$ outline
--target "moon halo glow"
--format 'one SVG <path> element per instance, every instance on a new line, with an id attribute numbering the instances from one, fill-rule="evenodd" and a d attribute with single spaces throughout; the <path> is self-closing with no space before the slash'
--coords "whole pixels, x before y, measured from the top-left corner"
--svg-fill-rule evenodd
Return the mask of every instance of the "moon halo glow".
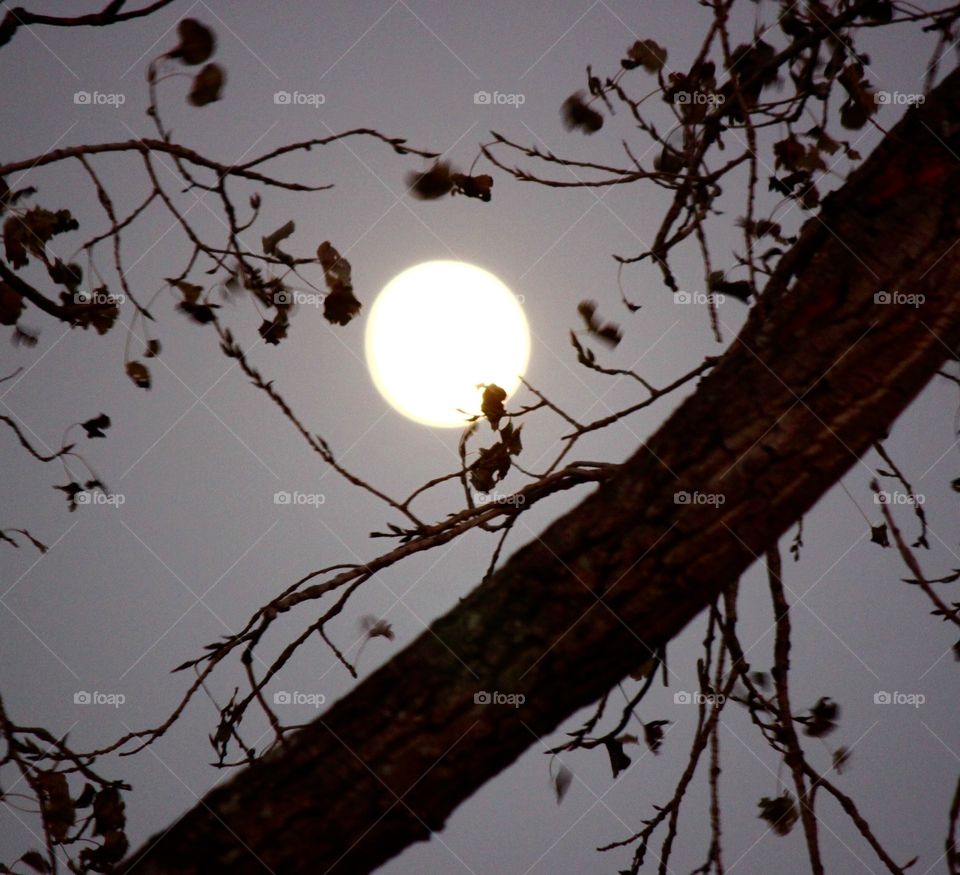
<path id="1" fill-rule="evenodd" d="M 420 263 L 401 272 L 386 285 L 375 300 L 365 329 L 365 353 L 373 382 L 384 398 L 398 411 L 412 420 L 434 427 L 464 427 L 469 416 L 479 414 L 483 385 L 495 383 L 511 395 L 519 386 L 530 357 L 529 328 L 519 300 L 497 277 L 480 267 L 461 261 L 441 260 Z"/>

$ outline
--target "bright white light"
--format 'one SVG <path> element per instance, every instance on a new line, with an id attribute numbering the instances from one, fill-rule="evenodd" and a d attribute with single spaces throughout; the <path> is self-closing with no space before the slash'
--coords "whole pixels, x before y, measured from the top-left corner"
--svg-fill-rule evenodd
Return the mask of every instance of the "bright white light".
<path id="1" fill-rule="evenodd" d="M 495 383 L 509 394 L 515 391 L 528 364 L 530 349 L 529 329 L 522 308 L 510 289 L 492 274 L 469 263 L 445 260 L 421 263 L 400 273 L 383 288 L 373 305 L 366 327 L 365 344 L 367 361 L 375 385 L 391 405 L 406 416 L 429 426 L 463 427 L 468 415 L 479 414 L 482 391 L 477 385 Z"/>

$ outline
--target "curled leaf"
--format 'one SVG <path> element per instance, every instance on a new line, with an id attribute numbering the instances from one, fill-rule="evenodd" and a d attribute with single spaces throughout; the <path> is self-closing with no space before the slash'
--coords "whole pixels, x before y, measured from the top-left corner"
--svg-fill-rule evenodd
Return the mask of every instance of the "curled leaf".
<path id="1" fill-rule="evenodd" d="M 146 389 L 150 389 L 151 385 L 151 377 L 148 369 L 140 361 L 131 361 L 126 363 L 126 373 L 133 381 L 137 386 Z"/>
<path id="2" fill-rule="evenodd" d="M 81 423 L 82 428 L 86 431 L 88 438 L 105 438 L 104 430 L 110 427 L 111 421 L 108 415 L 101 413 L 96 417 Z"/>
<path id="3" fill-rule="evenodd" d="M 453 173 L 450 178 L 454 188 L 454 192 L 486 202 L 491 201 L 491 190 L 493 183 L 493 178 L 489 175 L 470 176 L 457 173 Z"/>
<path id="4" fill-rule="evenodd" d="M 225 73 L 222 67 L 214 63 L 210 63 L 203 67 L 194 79 L 192 88 L 187 98 L 189 103 L 197 107 L 205 106 L 220 99 L 225 80 Z"/>
<path id="5" fill-rule="evenodd" d="M 503 402 L 506 400 L 507 394 L 505 390 L 495 384 L 488 384 L 484 389 L 482 397 L 481 408 L 482 415 L 490 422 L 491 426 L 495 431 L 498 429 L 500 420 L 506 414 Z"/>
<path id="6" fill-rule="evenodd" d="M 168 53 L 168 57 L 181 60 L 185 65 L 194 65 L 202 63 L 210 58 L 213 53 L 216 41 L 214 33 L 207 27 L 196 19 L 190 18 L 184 18 L 178 24 L 178 34 L 180 38 L 180 43 Z"/>

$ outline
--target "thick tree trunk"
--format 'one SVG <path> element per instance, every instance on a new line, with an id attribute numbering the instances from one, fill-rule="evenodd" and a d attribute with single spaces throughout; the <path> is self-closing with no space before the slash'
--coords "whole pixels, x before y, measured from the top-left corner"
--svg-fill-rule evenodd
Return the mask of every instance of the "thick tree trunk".
<path id="1" fill-rule="evenodd" d="M 786 256 L 738 339 L 692 395 L 614 477 L 512 557 L 495 575 L 274 755 L 239 773 L 127 862 L 136 874 L 367 872 L 442 825 L 458 804 L 576 710 L 593 702 L 674 636 L 824 494 L 886 430 L 960 343 L 960 246 L 955 246 L 960 226 L 960 72 L 954 72 L 920 108 L 913 110 L 805 227 L 798 245 Z M 475 704 L 479 691 L 523 694 L 522 707 Z M 674 503 L 678 491 L 723 496 L 723 504 Z M 875 302 L 881 292 L 924 296 L 920 305 Z"/>

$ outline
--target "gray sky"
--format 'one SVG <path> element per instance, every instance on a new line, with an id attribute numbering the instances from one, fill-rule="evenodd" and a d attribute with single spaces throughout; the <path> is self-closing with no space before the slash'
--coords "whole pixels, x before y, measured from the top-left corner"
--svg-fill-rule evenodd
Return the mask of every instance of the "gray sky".
<path id="1" fill-rule="evenodd" d="M 123 373 L 124 324 L 104 336 L 72 330 L 32 309 L 23 322 L 41 331 L 35 350 L 0 344 L 0 377 L 24 366 L 21 378 L 0 385 L 0 413 L 16 418 L 37 444 L 57 448 L 66 425 L 106 412 L 114 421 L 106 440 L 81 444 L 85 456 L 124 505 L 68 510 L 53 486 L 67 481 L 59 466 L 35 463 L 7 430 L 0 434 L 5 481 L 0 525 L 23 527 L 54 547 L 45 557 L 0 545 L 0 688 L 13 719 L 69 733 L 74 748 L 88 749 L 163 720 L 187 681 L 169 670 L 244 622 L 260 604 L 313 568 L 374 557 L 386 544 L 367 535 L 399 519 L 331 472 L 221 352 L 211 329 L 185 321 L 162 279 L 182 270 L 189 247 L 156 204 L 123 238 L 129 281 L 142 301 L 154 295 L 163 357 L 151 363 L 153 390 L 138 390 Z M 201 110 L 186 105 L 187 78 L 161 83 L 161 108 L 178 141 L 227 163 L 286 144 L 364 125 L 439 152 L 466 169 L 491 130 L 572 157 L 620 163 L 624 137 L 643 155 L 647 145 L 622 111 L 591 139 L 563 130 L 558 107 L 585 83 L 586 64 L 606 76 L 635 39 L 650 37 L 669 47 L 669 66 L 684 70 L 698 47 L 710 13 L 695 2 L 448 3 L 407 0 L 342 4 L 183 1 L 149 19 L 106 29 L 21 31 L 0 53 L 4 117 L 0 154 L 11 161 L 65 145 L 149 135 L 145 65 L 175 44 L 177 19 L 193 15 L 214 29 L 228 77 L 223 99 Z M 534 336 L 528 380 L 582 421 L 597 418 L 639 398 L 628 381 L 600 377 L 579 367 L 567 339 L 580 299 L 593 298 L 626 335 L 607 361 L 662 385 L 718 351 L 703 307 L 677 305 L 649 266 L 625 271 L 625 290 L 644 307 L 632 315 L 620 305 L 612 253 L 635 255 L 654 235 L 666 200 L 654 186 L 554 190 L 517 182 L 496 171 L 491 204 L 459 197 L 421 203 L 404 194 L 404 175 L 425 165 L 372 141 L 355 139 L 277 162 L 279 178 L 337 185 L 316 195 L 265 191 L 263 218 L 245 237 L 251 246 L 290 218 L 297 223 L 287 249 L 309 255 L 327 238 L 349 259 L 364 312 L 346 328 L 330 327 L 316 308 L 301 307 L 280 347 L 255 346 L 250 357 L 347 466 L 392 495 L 406 495 L 430 477 L 457 469 L 457 431 L 418 426 L 391 410 L 372 385 L 362 358 L 365 316 L 378 290 L 403 268 L 433 258 L 460 258 L 490 270 L 521 296 Z M 784 560 L 794 620 L 793 703 L 800 712 L 826 694 L 841 703 L 841 727 L 825 741 L 806 745 L 820 769 L 840 744 L 854 749 L 849 771 L 837 778 L 899 862 L 921 854 L 916 872 L 946 871 L 940 856 L 960 754 L 952 635 L 905 576 L 895 554 L 870 543 L 866 522 L 838 487 L 805 519 L 802 561 Z M 555 803 L 543 750 L 580 725 L 579 714 L 461 806 L 441 835 L 386 864 L 381 872 L 574 873 L 623 869 L 632 851 L 597 855 L 596 846 L 624 838 L 671 796 L 696 725 L 696 708 L 674 704 L 674 692 L 694 689 L 702 619 L 670 646 L 671 689 L 657 685 L 640 710 L 643 720 L 671 720 L 660 755 L 631 748 L 634 765 L 613 783 L 605 752 L 579 752 L 563 759 L 577 776 L 562 806 Z M 477 584 L 493 547 L 493 537 L 478 532 L 385 571 L 361 589 L 333 633 L 339 646 L 357 651 L 365 613 L 389 620 L 397 640 L 372 640 L 358 663 L 367 675 Z M 729 706 L 722 722 L 725 857 L 735 872 L 803 872 L 803 833 L 778 838 L 756 817 L 758 799 L 778 793 L 778 762 L 740 709 Z M 134 784 L 127 809 L 133 846 L 189 808 L 224 774 L 210 767 L 215 708 L 199 697 L 168 736 L 135 758 L 105 761 L 100 770 Z M 936 577 L 958 566 L 956 386 L 939 379 L 904 414 L 887 446 L 925 499 L 932 532 L 923 568 Z M 88 179 L 74 161 L 7 181 L 38 186 L 37 204 L 72 210 L 82 227 L 51 247 L 65 257 L 105 224 Z M 865 41 L 877 90 L 919 92 L 931 40 L 909 27 Z M 575 458 L 621 461 L 680 403 L 677 395 L 578 444 Z M 828 872 L 880 872 L 873 854 L 835 805 L 821 805 L 821 835 Z M 310 643 L 275 686 L 339 699 L 353 683 L 328 651 Z M 741 582 L 741 635 L 756 669 L 769 668 L 772 643 L 770 601 L 759 569 Z M 710 839 L 703 772 L 686 802 L 671 870 L 688 871 L 702 862 Z M 123 213 L 148 191 L 139 158 L 119 157 L 95 161 Z M 522 464 L 533 468 L 557 450 L 565 424 L 545 414 L 525 423 Z M 161 180 L 200 229 L 214 238 L 223 231 L 213 199 L 182 194 L 167 162 Z M 713 224 L 717 264 L 730 268 L 743 191 L 725 193 L 726 214 Z M 509 543 L 515 549 L 579 499 L 577 491 L 538 506 L 522 517 Z M 32 820 L 0 807 L 0 860 L 9 862 L 29 846 Z M 869 455 L 843 482 L 874 524 L 880 520 L 867 486 L 879 459 Z M 244 299 L 220 311 L 245 346 L 254 346 L 259 317 Z M 776 4 L 741 3 L 739 36 L 776 21 Z M 438 519 L 463 506 L 456 489 L 439 489 L 419 506 L 424 517 Z M 703 290 L 702 268 L 693 249 L 679 252 L 675 265 L 681 288 Z M 320 508 L 276 506 L 278 490 L 324 494 Z M 922 708 L 873 704 L 880 690 L 924 694 Z M 273 654 L 308 621 L 305 614 L 286 619 L 263 653 Z M 746 308 L 732 300 L 720 307 L 726 344 L 742 322 Z M 76 705 L 79 690 L 123 694 L 122 707 Z M 323 94 L 323 105 L 277 105 L 277 91 Z M 523 105 L 477 105 L 477 90 L 523 96 Z M 77 105 L 77 91 L 123 96 L 123 105 Z M 222 704 L 241 675 L 215 674 L 210 690 Z M 865 156 L 879 139 L 870 128 L 851 134 Z M 803 217 L 796 208 L 781 211 L 785 230 L 794 231 Z M 307 721 L 316 711 L 292 706 L 288 722 Z M 109 254 L 101 248 L 95 264 L 111 279 Z M 887 106 L 877 118 L 888 127 L 902 110 Z M 36 2 L 30 9 L 62 13 L 65 4 Z M 909 510 L 897 510 L 907 533 L 916 528 Z M 632 94 L 654 86 L 634 73 Z M 268 728 L 254 716 L 249 740 Z M 820 187 L 838 184 L 845 162 Z M 254 188 L 233 187 L 240 203 Z"/>

